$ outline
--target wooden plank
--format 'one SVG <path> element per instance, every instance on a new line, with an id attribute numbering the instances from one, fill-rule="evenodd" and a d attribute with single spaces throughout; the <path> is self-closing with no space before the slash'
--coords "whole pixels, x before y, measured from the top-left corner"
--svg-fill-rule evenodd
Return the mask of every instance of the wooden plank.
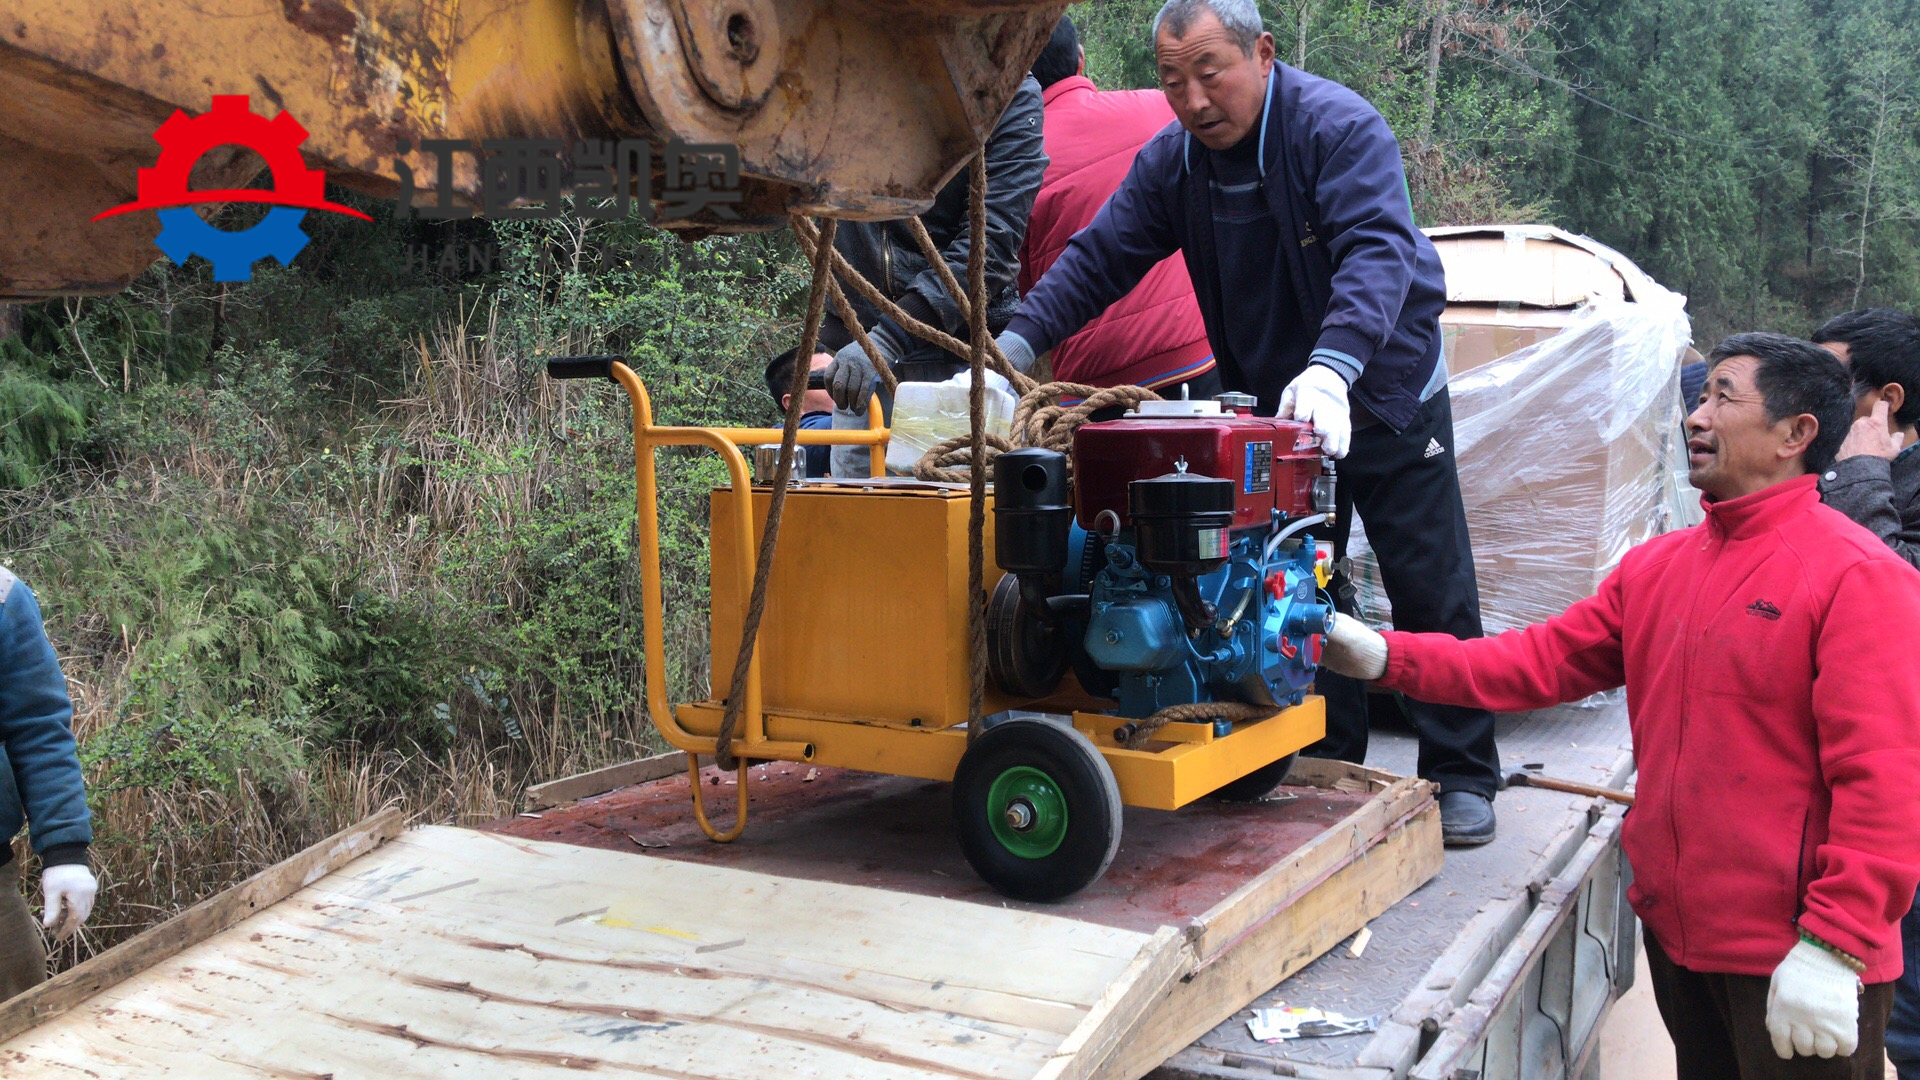
<path id="1" fill-rule="evenodd" d="M 1406 778 L 1390 772 L 1339 760 L 1303 756 L 1296 759 L 1286 780 L 1288 784 L 1313 786 L 1353 792 L 1380 791 Z"/>
<path id="2" fill-rule="evenodd" d="M 732 1080 L 806 1074 L 881 1080 L 941 1076 L 1025 1079 L 1038 1073 L 1067 1042 L 1104 1054 L 1185 965 L 1181 938 L 1169 929 L 1157 937 L 1043 914 L 445 828 L 419 830 L 5 1046 L 8 1060 L 24 1068 L 95 1067 L 193 1077 L 196 1056 L 244 1069 L 286 1074 L 562 1076 L 583 1069 Z"/>
<path id="3" fill-rule="evenodd" d="M 1147 942 L 1123 975 L 1108 987 L 1076 1030 L 1070 1034 L 1039 1073 L 1035 1080 L 1083 1080 L 1096 1074 L 1101 1064 L 1131 1035 L 1147 1009 L 1165 995 L 1171 985 L 1188 971 L 1192 958 L 1181 933 L 1172 927 L 1164 927 Z"/>
<path id="4" fill-rule="evenodd" d="M 1206 966 L 1234 947 L 1236 942 L 1333 876 L 1411 818 L 1436 806 L 1431 784 L 1414 778 L 1396 778 L 1390 785 L 1341 822 L 1252 879 L 1187 926 L 1198 966 Z"/>
<path id="5" fill-rule="evenodd" d="M 1438 807 L 1432 803 L 1369 850 L 1239 940 L 1225 956 L 1175 985 L 1146 1015 L 1130 1037 L 1095 1076 L 1128 1080 L 1145 1075 L 1181 1048 L 1187 1046 L 1431 879 L 1438 872 L 1443 858 Z"/>
<path id="6" fill-rule="evenodd" d="M 9 1000 L 0 1005 L 0 1040 L 8 1039 L 89 1000 L 93 996 L 222 931 L 308 885 L 398 835 L 404 827 L 404 814 L 397 808 L 388 808 L 192 907 L 174 917 Z"/>
<path id="7" fill-rule="evenodd" d="M 529 787 L 526 793 L 529 809 L 537 810 L 572 802 L 687 771 L 686 755 L 678 750 L 666 753 L 632 760 L 569 776 Z"/>

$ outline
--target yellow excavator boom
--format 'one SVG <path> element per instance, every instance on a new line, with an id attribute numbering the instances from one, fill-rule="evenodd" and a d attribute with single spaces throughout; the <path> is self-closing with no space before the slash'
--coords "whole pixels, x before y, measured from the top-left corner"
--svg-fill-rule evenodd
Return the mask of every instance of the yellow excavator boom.
<path id="1" fill-rule="evenodd" d="M 421 147 L 424 140 L 557 139 L 567 143 L 629 139 L 738 146 L 742 197 L 736 221 L 703 215 L 662 225 L 702 232 L 771 229 L 793 212 L 867 219 L 900 217 L 923 209 L 986 136 L 1066 7 L 1056 0 L 90 0 L 11 0 L 0 13 L 0 274 L 0 299 L 117 291 L 157 258 L 155 215 L 137 212 L 91 221 L 101 211 L 136 200 L 136 172 L 158 158 L 153 132 L 177 109 L 206 113 L 215 95 L 245 94 L 263 116 L 290 111 L 308 132 L 302 155 L 342 186 L 388 198 L 397 193 L 398 147 L 429 202 L 440 158 Z M 258 154 L 226 145 L 203 155 L 192 173 L 193 188 L 241 188 L 265 166 Z M 478 205 L 481 179 L 473 154 L 454 154 L 453 197 Z"/>

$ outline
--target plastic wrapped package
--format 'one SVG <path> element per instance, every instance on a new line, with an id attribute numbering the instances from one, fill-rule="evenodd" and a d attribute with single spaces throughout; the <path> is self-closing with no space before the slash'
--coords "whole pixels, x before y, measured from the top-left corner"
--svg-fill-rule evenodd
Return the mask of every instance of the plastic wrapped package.
<path id="1" fill-rule="evenodd" d="M 963 371 L 940 383 L 905 382 L 898 384 L 891 416 L 886 463 L 889 473 L 911 475 L 916 462 L 932 447 L 949 438 L 967 435 L 970 431 L 969 406 L 972 372 Z M 1006 437 L 1010 434 L 1012 415 L 1018 403 L 1009 383 L 999 372 L 986 371 L 986 433 Z"/>
<path id="2" fill-rule="evenodd" d="M 1491 634 L 1549 619 L 1592 593 L 1630 548 L 1660 533 L 1700 520 L 1697 496 L 1686 480 L 1678 363 L 1692 336 L 1683 298 L 1648 282 L 1639 282 L 1635 301 L 1602 298 L 1569 311 L 1542 312 L 1565 324 L 1555 334 L 1546 322 L 1530 328 L 1533 342 L 1506 352 L 1515 332 L 1513 325 L 1476 324 L 1453 308 L 1443 320 L 1459 473 L 1476 566 L 1485 630 Z M 1374 625 L 1390 625 L 1391 612 L 1362 522 L 1356 521 L 1350 547 L 1361 614 Z"/>

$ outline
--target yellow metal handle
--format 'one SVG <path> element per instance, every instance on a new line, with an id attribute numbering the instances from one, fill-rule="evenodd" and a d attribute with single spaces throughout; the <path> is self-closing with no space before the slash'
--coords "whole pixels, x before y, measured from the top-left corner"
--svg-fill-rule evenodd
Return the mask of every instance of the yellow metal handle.
<path id="1" fill-rule="evenodd" d="M 700 785 L 700 768 L 697 756 L 689 752 L 687 756 L 689 764 L 689 778 L 692 801 L 697 821 L 702 830 L 711 841 L 718 843 L 730 843 L 744 833 L 748 817 L 748 762 L 743 758 L 739 758 L 737 766 L 737 794 L 736 821 L 730 830 L 723 832 L 717 831 L 711 823 L 706 811 Z"/>
<path id="2" fill-rule="evenodd" d="M 719 453 L 728 470 L 732 490 L 735 576 L 743 584 L 753 582 L 753 553 L 757 548 L 753 533 L 751 484 L 741 446 L 779 441 L 784 433 L 778 429 L 727 429 L 657 426 L 653 422 L 650 397 L 642 381 L 626 364 L 613 361 L 609 375 L 624 388 L 632 402 L 638 521 L 641 542 L 643 627 L 646 673 L 645 697 L 649 718 L 671 746 L 691 754 L 716 754 L 717 739 L 691 733 L 679 724 L 667 699 L 655 448 L 670 445 L 704 445 Z M 805 761 L 807 743 L 769 741 L 766 736 L 759 650 L 750 660 L 736 753 L 742 759 Z M 869 404 L 869 427 L 863 430 L 808 430 L 797 433 L 800 445 L 865 445 L 871 447 L 874 475 L 884 475 L 884 452 L 890 433 L 883 425 L 879 399 L 876 395 Z"/>

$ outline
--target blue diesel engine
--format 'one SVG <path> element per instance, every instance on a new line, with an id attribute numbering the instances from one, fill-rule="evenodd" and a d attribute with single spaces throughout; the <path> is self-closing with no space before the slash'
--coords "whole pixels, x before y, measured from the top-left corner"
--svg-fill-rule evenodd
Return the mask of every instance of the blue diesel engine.
<path id="1" fill-rule="evenodd" d="M 1213 402 L 1166 402 L 1165 412 L 1085 425 L 1076 433 L 1072 477 L 1065 454 L 1038 448 L 1007 452 L 995 463 L 996 557 L 1005 572 L 989 608 L 989 672 L 999 689 L 1023 697 L 1044 697 L 1071 667 L 1084 690 L 1117 701 L 1115 716 L 1142 720 L 1172 705 L 1220 702 L 1279 707 L 1300 703 L 1314 676 L 1331 608 L 1322 590 L 1331 554 L 1306 531 L 1331 519 L 1334 483 L 1310 429 L 1300 423 L 1223 410 Z"/>

